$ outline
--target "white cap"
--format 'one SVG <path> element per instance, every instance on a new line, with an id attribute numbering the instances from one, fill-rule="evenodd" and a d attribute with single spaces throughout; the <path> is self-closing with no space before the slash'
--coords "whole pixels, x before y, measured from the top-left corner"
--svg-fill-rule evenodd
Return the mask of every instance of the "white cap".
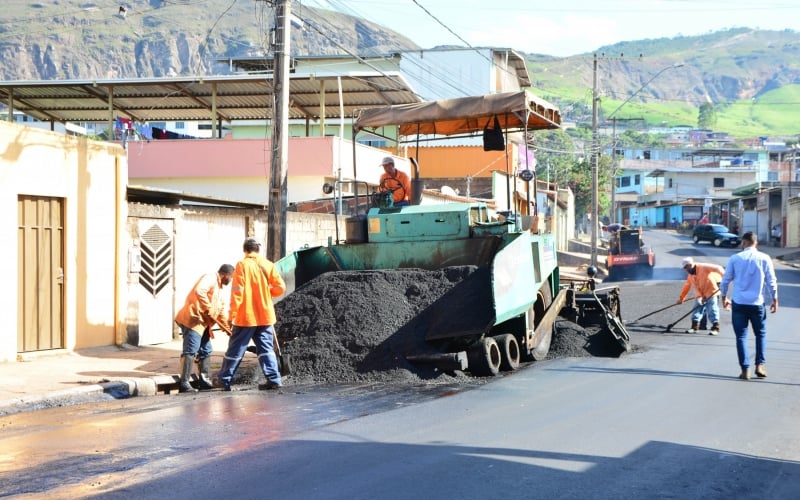
<path id="1" fill-rule="evenodd" d="M 684 268 L 688 266 L 694 266 L 694 261 L 692 257 L 687 257 L 685 258 L 684 258 L 681 264 L 681 267 Z"/>
<path id="2" fill-rule="evenodd" d="M 382 160 L 381 165 L 390 165 L 388 164 L 394 165 L 394 159 L 391 157 L 384 157 Z"/>

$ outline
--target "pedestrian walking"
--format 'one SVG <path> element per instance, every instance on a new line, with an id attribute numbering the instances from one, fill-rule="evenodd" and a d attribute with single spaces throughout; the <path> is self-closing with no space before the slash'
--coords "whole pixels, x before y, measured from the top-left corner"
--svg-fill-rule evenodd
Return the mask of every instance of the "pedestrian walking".
<path id="1" fill-rule="evenodd" d="M 718 297 L 719 293 L 719 287 L 724 271 L 723 267 L 715 264 L 695 262 L 691 256 L 682 260 L 681 266 L 687 273 L 687 278 L 680 293 L 677 303 L 683 303 L 690 290 L 693 288 L 695 292 L 695 306 L 691 319 L 691 327 L 685 332 L 693 334 L 701 330 L 703 315 L 707 314 L 712 324 L 709 335 L 718 335 L 720 330 L 719 320 L 720 318 Z"/>
<path id="2" fill-rule="evenodd" d="M 772 261 L 768 255 L 757 250 L 758 238 L 753 232 L 747 231 L 742 237 L 742 250 L 731 257 L 725 269 L 720 288 L 723 298 L 723 305 L 726 309 L 731 308 L 733 329 L 735 334 L 738 359 L 741 370 L 739 379 L 750 380 L 750 361 L 747 342 L 748 338 L 748 324 L 752 327 L 755 338 L 755 375 L 760 378 L 765 378 L 767 374 L 765 366 L 766 334 L 766 294 L 771 301 L 770 310 L 774 314 L 778 309 L 777 281 Z M 732 293 L 727 293 L 732 283 Z"/>
<path id="3" fill-rule="evenodd" d="M 266 379 L 266 383 L 258 385 L 260 390 L 278 389 L 282 384 L 277 358 L 274 349 L 274 326 L 276 319 L 273 298 L 282 295 L 285 291 L 285 283 L 272 262 L 259 254 L 260 245 L 254 238 L 247 238 L 243 244 L 244 258 L 237 263 L 232 278 L 230 309 L 230 319 L 232 331 L 220 371 L 215 379 L 215 385 L 227 391 L 231 390 L 231 382 L 250 341 L 254 342 L 260 367 Z"/>
<path id="4" fill-rule="evenodd" d="M 179 392 L 195 392 L 190 381 L 192 369 L 192 361 L 196 360 L 198 367 L 198 389 L 203 390 L 213 389 L 213 385 L 209 376 L 211 356 L 213 349 L 210 340 L 213 339 L 212 328 L 217 322 L 227 327 L 227 309 L 221 294 L 222 288 L 230 283 L 234 267 L 229 264 L 223 264 L 216 272 L 208 273 L 201 276 L 186 297 L 184 305 L 178 312 L 174 320 L 180 328 L 183 339 L 182 353 L 180 360 L 180 373 Z"/>

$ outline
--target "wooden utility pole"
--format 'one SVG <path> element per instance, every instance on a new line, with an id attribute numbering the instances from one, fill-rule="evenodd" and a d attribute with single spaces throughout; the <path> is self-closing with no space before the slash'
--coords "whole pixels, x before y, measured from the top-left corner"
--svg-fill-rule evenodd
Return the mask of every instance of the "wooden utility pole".
<path id="1" fill-rule="evenodd" d="M 275 13 L 275 35 L 274 58 L 272 124 L 272 142 L 270 184 L 268 215 L 267 257 L 274 262 L 278 260 L 286 254 L 286 213 L 288 194 L 287 186 L 288 168 L 289 73 L 290 51 L 290 0 L 274 1 Z"/>
<path id="2" fill-rule="evenodd" d="M 598 63 L 597 54 L 594 54 L 593 63 L 592 109 L 592 135 L 591 158 L 591 185 L 592 189 L 591 204 L 591 222 L 592 226 L 591 237 L 591 265 L 596 267 L 598 255 L 598 221 L 599 217 L 598 210 L 598 170 L 599 152 L 598 129 L 598 110 L 597 67 Z"/>

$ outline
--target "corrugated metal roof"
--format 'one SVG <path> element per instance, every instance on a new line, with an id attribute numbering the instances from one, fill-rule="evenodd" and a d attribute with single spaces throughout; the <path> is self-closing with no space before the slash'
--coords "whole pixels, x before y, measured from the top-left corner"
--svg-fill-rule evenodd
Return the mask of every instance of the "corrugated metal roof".
<path id="1" fill-rule="evenodd" d="M 102 122 L 121 116 L 140 122 L 163 121 L 211 121 L 214 111 L 220 121 L 272 119 L 273 83 L 271 76 L 256 75 L 161 78 L 157 79 L 30 81 L 0 81 L 0 98 L 11 108 L 43 121 L 70 122 Z M 353 117 L 358 110 L 379 106 L 420 102 L 419 98 L 399 73 L 365 73 L 340 75 L 344 117 Z M 321 97 L 324 92 L 324 112 L 326 118 L 340 118 L 338 77 L 303 77 L 290 77 L 290 102 L 289 117 L 293 119 L 320 119 L 323 107 Z"/>

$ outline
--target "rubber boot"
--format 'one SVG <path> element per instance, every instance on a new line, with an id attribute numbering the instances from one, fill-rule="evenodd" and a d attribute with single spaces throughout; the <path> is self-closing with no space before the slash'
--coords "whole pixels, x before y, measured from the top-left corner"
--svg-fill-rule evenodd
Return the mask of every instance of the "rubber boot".
<path id="1" fill-rule="evenodd" d="M 210 390 L 214 388 L 210 378 L 210 371 L 211 357 L 206 357 L 198 360 L 198 388 L 201 390 Z"/>
<path id="2" fill-rule="evenodd" d="M 196 392 L 196 390 L 191 386 L 190 381 L 192 369 L 192 364 L 193 356 L 185 355 L 185 354 L 181 356 L 180 374 L 179 393 L 192 392 Z"/>

